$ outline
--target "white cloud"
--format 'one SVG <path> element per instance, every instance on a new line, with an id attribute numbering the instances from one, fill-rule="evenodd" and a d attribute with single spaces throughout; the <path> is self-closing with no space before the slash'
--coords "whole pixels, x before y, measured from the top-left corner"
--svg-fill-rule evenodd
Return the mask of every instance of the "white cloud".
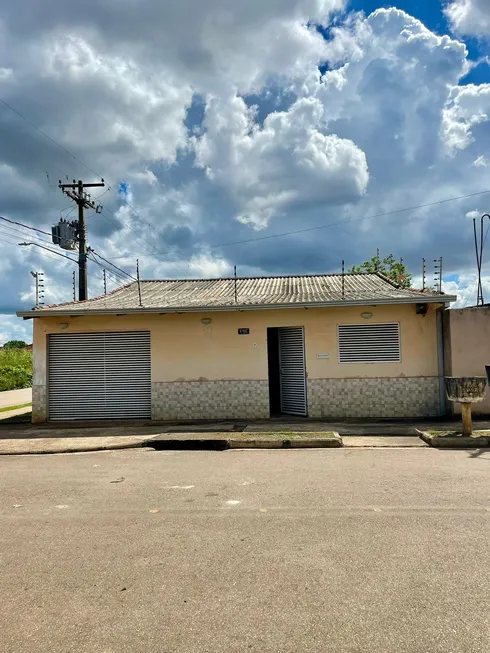
<path id="1" fill-rule="evenodd" d="M 141 65 L 127 56 L 110 54 L 99 51 L 81 36 L 52 33 L 39 45 L 40 56 L 37 73 L 47 89 L 64 85 L 64 93 L 69 93 L 73 107 L 70 115 L 64 119 L 62 132 L 57 135 L 68 149 L 97 149 L 103 160 L 109 162 L 110 158 L 104 151 L 116 145 L 124 149 L 126 170 L 131 163 L 130 157 L 145 161 L 162 160 L 171 163 L 175 161 L 178 148 L 185 147 L 187 136 L 184 120 L 193 95 L 190 85 L 176 78 L 170 70 L 163 68 L 156 72 Z M 92 109 L 88 115 L 85 109 L 84 94 L 91 97 Z"/>
<path id="2" fill-rule="evenodd" d="M 29 344 L 32 343 L 32 320 L 24 321 L 13 315 L 0 314 L 0 346 L 3 346 L 7 342 L 11 340 L 23 340 Z"/>
<path id="3" fill-rule="evenodd" d="M 209 254 L 203 254 L 191 259 L 189 267 L 191 273 L 199 277 L 215 278 L 220 277 L 229 276 L 231 272 L 231 265 L 226 261 L 218 257 L 214 257 Z"/>
<path id="4" fill-rule="evenodd" d="M 476 305 L 477 297 L 477 277 L 476 273 L 467 272 L 460 275 L 457 281 L 454 280 L 443 282 L 443 291 L 448 294 L 457 295 L 458 300 L 450 306 L 453 308 L 462 308 Z M 482 275 L 482 287 L 485 302 L 490 302 L 490 276 Z"/>
<path id="5" fill-rule="evenodd" d="M 485 156 L 483 155 L 481 155 L 477 157 L 473 163 L 473 166 L 478 167 L 487 167 L 488 162 Z"/>
<path id="6" fill-rule="evenodd" d="M 317 97 L 323 101 L 328 124 L 338 120 L 360 120 L 359 136 L 364 139 L 369 138 L 375 130 L 383 128 L 382 138 L 392 138 L 396 145 L 395 149 L 409 162 L 417 160 L 429 144 L 437 145 L 434 141 L 441 119 L 441 113 L 448 99 L 448 86 L 456 85 L 467 70 L 466 49 L 463 44 L 446 36 L 439 36 L 427 29 L 420 21 L 397 9 L 377 9 L 368 19 L 354 21 L 351 26 L 339 27 L 335 32 L 335 38 L 331 48 L 337 68 L 326 72 L 314 91 Z M 371 166 L 371 152 L 366 152 Z"/>
<path id="7" fill-rule="evenodd" d="M 441 135 L 448 149 L 453 152 L 458 149 L 464 149 L 474 142 L 474 128 L 483 123 L 488 122 L 490 114 L 490 84 L 482 84 L 478 86 L 472 84 L 465 86 L 456 86 L 451 89 L 446 107 L 444 108 Z M 482 156 L 479 157 L 480 163 L 474 165 L 482 165 Z"/>
<path id="8" fill-rule="evenodd" d="M 248 108 L 242 98 L 235 96 L 224 101 L 214 98 L 210 99 L 207 106 L 205 123 L 206 131 L 196 142 L 197 165 L 205 168 L 209 178 L 224 185 L 231 193 L 236 205 L 236 219 L 257 229 L 266 227 L 270 219 L 288 207 L 323 202 L 327 205 L 356 200 L 365 192 L 369 177 L 365 154 L 350 140 L 339 138 L 335 135 L 322 133 L 318 128 L 323 117 L 323 106 L 315 98 L 301 98 L 286 111 L 269 113 L 262 127 L 256 123 L 253 108 Z"/>
<path id="9" fill-rule="evenodd" d="M 490 36 L 490 5 L 487 0 L 454 0 L 445 7 L 445 12 L 454 30 L 460 34 L 481 37 Z"/>

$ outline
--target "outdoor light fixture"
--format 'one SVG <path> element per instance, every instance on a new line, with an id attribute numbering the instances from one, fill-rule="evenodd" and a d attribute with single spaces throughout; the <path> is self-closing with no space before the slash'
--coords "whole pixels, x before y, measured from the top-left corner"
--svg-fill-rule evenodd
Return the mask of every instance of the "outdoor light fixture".
<path id="1" fill-rule="evenodd" d="M 373 314 L 372 312 L 363 312 L 362 314 L 361 312 L 361 317 L 365 319 L 369 319 L 372 318 Z"/>
<path id="2" fill-rule="evenodd" d="M 61 329 L 65 329 L 69 327 L 68 323 L 59 323 L 59 328 Z"/>
<path id="3" fill-rule="evenodd" d="M 213 319 L 205 317 L 207 318 L 201 318 L 201 323 L 206 326 L 210 325 Z"/>

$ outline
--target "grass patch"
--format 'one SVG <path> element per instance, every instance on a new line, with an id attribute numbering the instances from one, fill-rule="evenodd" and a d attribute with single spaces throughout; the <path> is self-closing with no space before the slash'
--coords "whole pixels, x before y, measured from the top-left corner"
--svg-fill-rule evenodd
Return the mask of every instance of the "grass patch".
<path id="1" fill-rule="evenodd" d="M 449 436 L 456 436 L 461 435 L 461 432 L 444 430 L 442 431 L 432 430 L 428 430 L 427 433 L 432 436 L 442 437 Z"/>
<path id="2" fill-rule="evenodd" d="M 453 431 L 443 430 L 439 431 L 435 430 L 429 430 L 425 432 L 432 437 L 463 437 L 461 431 Z M 486 437 L 490 436 L 490 431 L 482 431 L 474 430 L 471 437 Z"/>
<path id="3" fill-rule="evenodd" d="M 32 351 L 25 349 L 0 349 L 0 391 L 28 388 L 32 386 Z"/>
<path id="4" fill-rule="evenodd" d="M 0 408 L 0 413 L 7 412 L 15 410 L 32 406 L 32 402 L 28 402 L 30 403 L 26 403 L 12 406 L 4 407 Z"/>
<path id="5" fill-rule="evenodd" d="M 267 439 L 274 440 L 297 439 L 330 439 L 334 437 L 334 433 L 330 431 L 320 432 L 307 432 L 285 431 L 255 432 L 249 431 L 251 432 L 232 433 L 228 434 L 230 439 L 255 440 Z"/>

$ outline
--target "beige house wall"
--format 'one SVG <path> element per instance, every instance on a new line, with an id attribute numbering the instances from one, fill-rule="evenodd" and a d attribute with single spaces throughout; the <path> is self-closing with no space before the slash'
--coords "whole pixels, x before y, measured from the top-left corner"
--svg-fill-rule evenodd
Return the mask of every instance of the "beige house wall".
<path id="1" fill-rule="evenodd" d="M 149 330 L 151 334 L 153 419 L 203 419 L 268 417 L 269 411 L 267 340 L 267 327 L 302 326 L 305 331 L 306 364 L 308 379 L 309 413 L 311 417 L 378 416 L 407 416 L 439 413 L 436 308 L 430 304 L 427 316 L 416 315 L 415 305 L 328 308 L 171 314 L 158 314 L 60 318 L 36 318 L 34 328 L 34 371 L 35 419 L 42 422 L 46 417 L 46 346 L 48 333 Z M 337 326 L 341 324 L 368 323 L 360 315 L 365 311 L 373 312 L 369 323 L 400 322 L 402 359 L 400 363 L 362 364 L 340 364 L 338 360 Z M 238 335 L 238 328 L 249 328 L 249 335 Z M 211 318 L 208 326 L 201 323 L 201 318 Z M 317 358 L 317 354 L 328 354 L 328 358 Z M 68 324 L 67 329 L 60 329 L 60 323 Z"/>
<path id="2" fill-rule="evenodd" d="M 480 308 L 452 309 L 445 312 L 445 355 L 446 363 L 445 374 L 449 376 L 486 376 L 485 365 L 490 365 L 490 308 Z M 490 393 L 487 389 L 486 397 L 483 403 L 473 404 L 473 414 L 490 414 Z M 461 411 L 460 405 L 449 402 L 450 406 L 458 415 Z"/>

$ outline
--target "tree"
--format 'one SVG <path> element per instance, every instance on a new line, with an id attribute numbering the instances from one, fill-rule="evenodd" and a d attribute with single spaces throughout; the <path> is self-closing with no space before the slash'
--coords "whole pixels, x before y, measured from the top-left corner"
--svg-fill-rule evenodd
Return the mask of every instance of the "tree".
<path id="1" fill-rule="evenodd" d="M 402 288 L 411 288 L 412 274 L 407 269 L 401 258 L 398 262 L 391 253 L 386 258 L 380 259 L 379 250 L 375 256 L 358 266 L 353 266 L 348 272 L 353 273 L 368 272 L 372 273 L 379 272 L 397 284 Z"/>
<path id="2" fill-rule="evenodd" d="M 27 343 L 23 341 L 17 340 L 11 340 L 13 341 L 9 341 L 4 344 L 4 349 L 22 349 L 26 347 Z"/>

